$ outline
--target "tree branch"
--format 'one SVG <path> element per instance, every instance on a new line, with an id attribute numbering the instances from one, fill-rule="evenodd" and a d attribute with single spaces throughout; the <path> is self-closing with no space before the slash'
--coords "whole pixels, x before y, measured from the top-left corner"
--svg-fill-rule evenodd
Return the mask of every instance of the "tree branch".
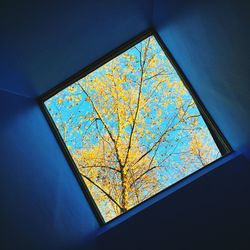
<path id="1" fill-rule="evenodd" d="M 115 168 L 104 165 L 91 165 L 93 166 L 89 165 L 89 166 L 79 164 L 80 167 L 85 168 L 106 168 L 120 173 L 120 170 L 119 170 Z"/>
<path id="2" fill-rule="evenodd" d="M 114 144 L 114 146 L 118 162 L 119 162 L 120 167 L 124 166 L 122 165 L 118 150 L 117 146 L 116 145 L 116 141 L 113 136 L 111 132 L 106 124 L 103 119 L 101 115 L 97 109 L 92 99 L 87 92 L 81 85 L 82 84 L 78 84 L 82 90 L 86 95 L 89 99 L 93 108 L 100 120 L 104 126 L 110 137 L 110 138 Z"/>
<path id="3" fill-rule="evenodd" d="M 131 131 L 130 133 L 128 146 L 126 155 L 124 163 L 124 167 L 126 164 L 128 159 L 131 146 L 132 142 L 132 139 L 136 123 L 136 122 L 138 115 L 140 106 L 140 102 L 141 98 L 142 88 L 144 77 L 144 68 L 146 60 L 147 52 L 149 46 L 149 42 L 150 40 L 149 38 L 144 54 L 144 61 L 142 62 L 141 52 L 140 55 L 140 59 L 141 73 L 139 89 L 137 101 L 135 114 L 132 125 Z"/>
<path id="4" fill-rule="evenodd" d="M 100 190 L 114 203 L 121 209 L 123 208 L 117 203 L 119 202 L 117 202 L 113 199 L 111 195 L 110 195 L 102 188 L 88 177 L 85 175 L 81 173 L 82 177 L 86 178 L 86 179 Z"/>
<path id="5" fill-rule="evenodd" d="M 171 127 L 170 127 L 175 119 L 178 115 L 178 112 L 172 120 L 170 124 L 167 128 L 158 139 L 148 151 L 147 151 L 140 157 L 139 158 L 133 165 L 133 166 L 135 165 L 146 156 L 156 147 L 158 143 L 160 143 L 164 136 L 170 131 L 181 123 L 183 118 L 186 114 L 188 109 L 191 105 L 192 104 L 189 104 L 184 112 L 182 116 L 179 120 L 179 122 Z"/>
<path id="6" fill-rule="evenodd" d="M 154 166 L 148 169 L 148 170 L 144 172 L 131 183 L 130 186 L 131 187 L 140 179 L 149 172 L 156 168 L 158 166 Z"/>

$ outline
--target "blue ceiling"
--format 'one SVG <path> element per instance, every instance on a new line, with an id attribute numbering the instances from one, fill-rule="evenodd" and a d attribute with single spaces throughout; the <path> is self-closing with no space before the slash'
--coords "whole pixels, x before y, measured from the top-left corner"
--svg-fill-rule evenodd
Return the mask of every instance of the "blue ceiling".
<path id="1" fill-rule="evenodd" d="M 241 244 L 247 241 L 249 250 L 249 196 L 250 120 L 249 111 L 250 101 L 249 68 L 250 50 L 249 14 L 250 4 L 249 0 L 130 0 L 118 1 L 112 0 L 34 1 L 2 0 L 0 11 L 0 28 L 1 32 L 0 47 L 0 89 L 29 97 L 37 97 L 149 27 L 154 26 L 170 50 L 219 127 L 237 154 L 245 155 L 226 165 L 216 174 L 208 176 L 176 193 L 173 199 L 165 199 L 152 209 L 133 216 L 124 227 L 114 231 L 107 238 L 107 243 L 122 242 L 121 249 L 128 248 L 138 230 L 142 228 L 138 243 L 144 238 L 145 249 L 152 248 L 153 243 L 166 242 L 166 246 L 184 246 L 176 249 L 201 249 L 206 243 L 206 239 L 219 244 L 225 242 Z M 1 194 L 3 198 L 1 213 L 2 231 L 1 248 L 4 240 L 13 247 L 9 249 L 84 249 L 83 242 L 98 226 L 86 200 L 82 198 L 80 190 L 63 156 L 60 151 L 36 102 L 28 98 L 23 98 L 0 91 L 0 110 Z M 229 248 L 204 246 L 210 249 L 246 249 L 236 245 Z M 129 234 L 124 238 L 123 230 Z M 188 240 L 190 248 L 185 247 Z M 170 241 L 166 241 L 168 237 L 172 237 Z M 204 219 L 203 214 L 209 215 Z M 77 246 L 71 247 L 77 242 Z"/>
<path id="2" fill-rule="evenodd" d="M 35 97 L 55 86 L 94 61 L 146 29 L 152 25 L 153 1 L 149 0 L 134 0 L 118 1 L 112 0 L 100 1 L 48 1 L 6 1 L 1 4 L 0 17 L 1 15 L 1 31 L 0 52 L 1 56 L 0 69 L 0 89 L 26 96 Z"/>

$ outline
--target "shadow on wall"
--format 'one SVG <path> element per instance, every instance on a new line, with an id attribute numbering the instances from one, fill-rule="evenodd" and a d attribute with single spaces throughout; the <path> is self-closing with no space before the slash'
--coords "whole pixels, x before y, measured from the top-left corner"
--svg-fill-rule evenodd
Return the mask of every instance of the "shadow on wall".
<path id="1" fill-rule="evenodd" d="M 250 219 L 249 215 L 250 205 L 250 199 L 249 195 L 250 191 L 249 181 L 250 175 L 249 161 L 243 156 L 239 156 L 234 159 L 209 173 L 203 176 L 150 207 L 119 225 L 115 228 L 101 235 L 98 239 L 99 248 L 107 250 L 117 249 L 117 245 L 121 249 L 141 250 L 154 249 L 162 250 L 166 249 L 183 250 L 223 250 L 246 250 L 250 249 Z"/>
<path id="2" fill-rule="evenodd" d="M 2 60 L 8 67 L 7 72 L 0 69 L 1 80 L 0 87 L 6 89 L 34 97 L 42 94 L 96 60 L 146 29 L 152 25 L 152 0 L 133 0 L 119 1 L 115 0 L 97 1 L 87 1 L 75 0 L 71 2 L 63 0 L 59 1 L 50 1 L 46 0 L 40 1 L 20 1 L 1 1 L 0 15 L 1 19 L 0 25 L 1 29 L 0 52 Z M 15 81 L 9 80 L 13 73 L 19 71 L 24 79 L 20 85 L 20 78 Z"/>

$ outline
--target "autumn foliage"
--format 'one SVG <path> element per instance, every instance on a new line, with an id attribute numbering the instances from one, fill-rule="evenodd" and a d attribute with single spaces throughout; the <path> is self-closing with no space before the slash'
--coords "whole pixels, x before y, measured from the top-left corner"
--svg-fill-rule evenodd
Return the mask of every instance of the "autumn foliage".
<path id="1" fill-rule="evenodd" d="M 189 174 L 208 164 L 219 157 L 220 153 L 207 128 L 194 101 L 169 61 L 153 36 L 151 36 L 65 89 L 47 101 L 46 105 L 62 136 L 78 168 L 105 220 L 107 221 L 121 214 Z"/>

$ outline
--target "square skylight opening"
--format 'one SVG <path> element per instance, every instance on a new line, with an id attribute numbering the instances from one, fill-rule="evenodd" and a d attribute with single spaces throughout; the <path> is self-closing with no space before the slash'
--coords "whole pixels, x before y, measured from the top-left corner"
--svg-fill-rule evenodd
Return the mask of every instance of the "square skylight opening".
<path id="1" fill-rule="evenodd" d="M 230 152 L 231 148 L 214 123 L 183 74 L 156 33 L 148 32 L 135 39 L 91 67 L 82 71 L 77 77 L 67 82 L 43 97 L 43 107 L 80 184 L 88 195 L 96 210 L 99 218 L 103 222 L 107 222 L 117 217 L 172 185 Z"/>

